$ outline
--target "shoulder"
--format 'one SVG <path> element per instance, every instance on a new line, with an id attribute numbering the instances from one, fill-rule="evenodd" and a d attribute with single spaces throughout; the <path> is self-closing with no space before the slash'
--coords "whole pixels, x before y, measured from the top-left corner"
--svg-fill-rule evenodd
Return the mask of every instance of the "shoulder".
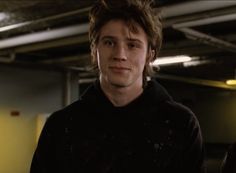
<path id="1" fill-rule="evenodd" d="M 171 115 L 173 115 L 173 117 L 181 116 L 183 119 L 194 118 L 195 116 L 191 109 L 184 105 L 178 102 L 171 100 L 167 101 L 163 104 L 163 106 Z"/>
<path id="2" fill-rule="evenodd" d="M 46 128 L 51 131 L 55 131 L 65 127 L 67 124 L 68 123 L 73 119 L 74 115 L 77 115 L 79 113 L 85 112 L 84 111 L 83 101 L 79 100 L 63 108 L 52 113 L 48 118 L 45 124 L 45 128 Z"/>
<path id="3" fill-rule="evenodd" d="M 149 84 L 145 92 L 147 93 L 145 93 L 148 97 L 151 108 L 156 111 L 159 116 L 156 117 L 161 117 L 161 119 L 174 122 L 176 125 L 179 124 L 179 126 L 186 126 L 190 124 L 188 123 L 194 123 L 198 125 L 198 121 L 197 118 L 191 109 L 184 105 L 176 101 L 171 97 L 166 89 L 160 84 L 155 80 L 151 80 L 148 84 Z"/>
<path id="4" fill-rule="evenodd" d="M 178 102 L 172 100 L 168 100 L 168 101 L 163 102 L 160 107 L 162 113 L 164 117 L 174 124 L 175 127 L 183 130 L 192 129 L 192 130 L 200 128 L 198 119 L 197 118 L 195 114 L 191 109 L 184 105 Z"/>
<path id="5" fill-rule="evenodd" d="M 88 87 L 78 100 L 63 108 L 51 114 L 47 121 L 47 124 L 55 126 L 64 126 L 68 121 L 72 121 L 72 119 L 85 117 L 86 113 L 87 115 L 90 109 L 91 111 L 91 107 L 96 104 L 94 97 L 95 97 L 97 93 L 96 92 L 95 85 L 93 84 Z M 78 116 L 79 115 L 81 116 Z"/>

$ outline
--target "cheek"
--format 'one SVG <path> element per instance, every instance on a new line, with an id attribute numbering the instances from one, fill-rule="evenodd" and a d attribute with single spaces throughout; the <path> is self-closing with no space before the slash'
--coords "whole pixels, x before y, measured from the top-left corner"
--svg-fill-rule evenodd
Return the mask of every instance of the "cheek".
<path id="1" fill-rule="evenodd" d="M 137 67 L 138 67 L 141 72 L 144 68 L 146 63 L 146 56 L 142 55 L 144 56 L 138 56 L 136 61 L 134 62 L 136 66 Z"/>

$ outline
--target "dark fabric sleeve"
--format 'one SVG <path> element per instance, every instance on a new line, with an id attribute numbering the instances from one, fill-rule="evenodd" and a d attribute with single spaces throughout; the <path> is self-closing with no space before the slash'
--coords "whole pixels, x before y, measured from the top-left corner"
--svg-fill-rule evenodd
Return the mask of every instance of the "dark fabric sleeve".
<path id="1" fill-rule="evenodd" d="M 191 172 L 192 173 L 204 173 L 206 172 L 205 157 L 205 149 L 202 136 L 201 129 L 198 120 L 194 114 L 191 111 L 189 112 L 191 116 L 187 124 L 185 131 L 186 143 L 185 142 L 183 161 L 185 171 L 183 172 L 187 173 Z"/>

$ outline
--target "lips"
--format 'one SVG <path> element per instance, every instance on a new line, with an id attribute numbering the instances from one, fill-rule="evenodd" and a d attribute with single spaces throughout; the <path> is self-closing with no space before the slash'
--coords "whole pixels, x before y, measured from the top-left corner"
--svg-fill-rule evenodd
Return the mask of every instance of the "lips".
<path id="1" fill-rule="evenodd" d="M 121 66 L 109 66 L 109 69 L 113 70 L 111 71 L 119 72 L 130 71 L 131 69 L 127 67 Z"/>

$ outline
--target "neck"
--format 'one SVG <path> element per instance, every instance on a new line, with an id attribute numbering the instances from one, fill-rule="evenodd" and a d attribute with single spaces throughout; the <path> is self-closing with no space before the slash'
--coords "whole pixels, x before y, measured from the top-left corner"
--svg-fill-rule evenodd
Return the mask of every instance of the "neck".
<path id="1" fill-rule="evenodd" d="M 113 105 L 117 107 L 121 107 L 126 105 L 133 101 L 135 99 L 142 94 L 143 90 L 143 89 L 142 85 L 134 86 L 122 87 L 109 84 L 108 84 L 104 82 L 100 81 L 101 87 L 101 88 L 105 94 L 112 103 Z"/>

